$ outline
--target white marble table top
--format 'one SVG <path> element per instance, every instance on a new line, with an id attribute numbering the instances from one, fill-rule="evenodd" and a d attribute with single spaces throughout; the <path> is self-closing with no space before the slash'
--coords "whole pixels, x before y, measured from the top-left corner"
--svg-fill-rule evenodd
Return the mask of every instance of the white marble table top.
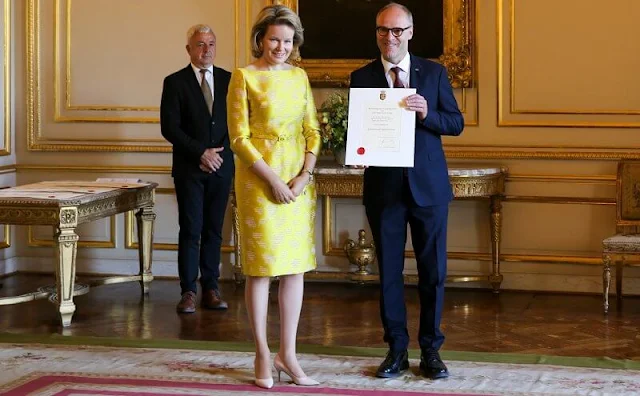
<path id="1" fill-rule="evenodd" d="M 506 173 L 506 168 L 500 166 L 490 165 L 480 165 L 458 164 L 449 164 L 448 174 L 453 177 L 471 177 L 495 175 L 503 173 Z M 347 166 L 342 166 L 333 161 L 319 161 L 316 166 L 314 173 L 320 175 L 361 175 L 364 173 L 364 169 L 360 168 L 354 168 Z"/>

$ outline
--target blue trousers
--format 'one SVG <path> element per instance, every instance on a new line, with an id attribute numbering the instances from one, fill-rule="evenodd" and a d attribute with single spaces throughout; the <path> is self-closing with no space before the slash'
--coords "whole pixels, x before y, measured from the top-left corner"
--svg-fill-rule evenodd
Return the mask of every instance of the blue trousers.
<path id="1" fill-rule="evenodd" d="M 409 344 L 404 289 L 404 253 L 407 237 L 407 223 L 410 227 L 413 247 L 416 256 L 418 275 L 418 292 L 420 303 L 420 318 L 418 339 L 421 350 L 430 349 L 439 350 L 445 338 L 440 328 L 444 297 L 444 285 L 446 278 L 447 256 L 446 245 L 448 210 L 448 205 L 441 205 L 421 207 L 415 204 L 407 185 L 401 199 L 391 203 L 370 203 L 365 206 L 367 216 L 372 232 L 376 248 L 380 280 L 380 311 L 384 332 L 384 341 L 388 343 L 391 350 L 395 352 L 407 349 Z"/>

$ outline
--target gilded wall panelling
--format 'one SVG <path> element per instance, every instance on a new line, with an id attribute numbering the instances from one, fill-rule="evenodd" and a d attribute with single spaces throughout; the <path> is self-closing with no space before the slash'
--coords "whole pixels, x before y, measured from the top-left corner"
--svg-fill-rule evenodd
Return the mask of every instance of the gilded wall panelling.
<path id="1" fill-rule="evenodd" d="M 518 108 L 516 100 L 517 88 L 516 69 L 516 54 L 518 53 L 517 38 L 516 10 L 518 9 L 519 0 L 497 0 L 498 74 L 498 98 L 499 126 L 514 127 L 520 126 L 533 127 L 570 127 L 593 128 L 640 128 L 640 120 L 636 117 L 621 117 L 611 118 L 611 116 L 640 116 L 640 109 L 598 109 L 558 108 L 552 109 Z M 530 118 L 525 115 L 549 115 L 549 119 Z M 572 18 L 579 18 L 581 14 L 573 10 Z M 577 118 L 557 117 L 564 115 L 571 115 L 578 116 Z M 524 115 L 524 117 L 508 117 L 512 115 Z M 630 53 L 626 58 L 638 55 Z M 576 78 L 581 78 L 578 72 L 575 72 Z M 588 84 L 588 77 L 583 84 Z M 508 3 L 506 13 L 504 6 Z M 599 116 L 594 118 L 588 116 Z"/>
<path id="2" fill-rule="evenodd" d="M 74 5 L 87 5 L 73 0 L 55 0 L 51 3 L 40 0 L 27 0 L 26 11 L 27 35 L 26 39 L 27 73 L 27 135 L 28 149 L 34 151 L 84 151 L 147 152 L 166 153 L 171 152 L 171 146 L 156 132 L 157 128 L 150 129 L 143 124 L 155 124 L 159 122 L 157 106 L 126 104 L 128 103 L 107 104 L 77 103 L 71 95 L 73 84 L 77 84 L 77 77 L 72 67 L 76 50 L 72 43 L 72 31 L 74 27 L 72 20 Z M 56 125 L 49 122 L 62 123 L 86 123 L 103 124 L 100 128 L 101 136 L 73 133 L 71 127 L 64 137 L 64 130 L 52 129 Z M 50 89 L 48 81 L 43 83 L 41 76 L 49 72 L 41 68 L 49 66 L 43 53 L 48 50 L 48 43 L 44 40 L 51 40 L 53 71 L 53 83 Z M 231 49 L 231 64 L 236 65 L 238 57 L 238 29 L 236 25 L 231 31 L 229 43 L 235 47 Z M 44 100 L 43 95 L 49 96 L 49 89 L 53 92 L 53 120 L 41 118 L 49 113 L 43 107 L 45 103 L 52 103 Z M 237 21 L 241 0 L 228 0 L 229 7 L 224 6 L 234 17 L 229 21 Z M 51 22 L 54 36 L 41 36 L 41 32 L 48 27 Z M 122 134 L 123 127 L 109 126 L 110 124 L 133 124 Z M 140 134 L 130 128 L 144 128 L 145 134 Z M 121 133 L 107 133 L 114 128 L 118 128 Z M 86 129 L 89 133 L 99 127 Z M 163 81 L 158 78 L 158 87 Z M 218 53 L 219 62 L 221 57 L 219 48 Z M 188 61 L 185 53 L 185 63 Z M 79 20 L 74 16 L 73 21 Z"/>
<path id="3" fill-rule="evenodd" d="M 0 149 L 0 156 L 6 156 L 11 154 L 11 150 L 12 120 L 11 116 L 12 112 L 12 93 L 11 89 L 12 75 L 11 65 L 12 61 L 11 57 L 12 47 L 11 35 L 12 25 L 12 8 L 11 6 L 12 0 L 4 0 L 3 5 L 3 79 L 2 83 L 3 101 L 3 145 Z"/>
<path id="4" fill-rule="evenodd" d="M 87 172 L 133 174 L 139 173 L 150 174 L 170 174 L 170 167 L 119 166 L 115 167 L 87 166 L 68 166 L 61 169 L 57 166 L 37 165 L 18 165 L 17 170 L 35 172 L 57 170 L 72 172 Z M 508 174 L 507 183 L 516 182 L 535 182 L 572 183 L 602 185 L 615 185 L 615 175 L 556 175 L 534 174 Z M 601 265 L 601 256 L 573 256 L 502 253 L 501 257 L 502 261 L 513 262 L 554 263 L 566 263 L 596 265 Z M 615 199 L 606 198 L 563 197 L 527 196 L 509 195 L 502 202 L 542 203 L 578 205 L 615 205 Z M 344 256 L 343 248 L 334 246 L 334 225 L 332 219 L 333 210 L 331 197 L 324 196 L 322 203 L 322 235 L 323 255 L 328 256 Z M 137 244 L 134 240 L 135 229 L 133 215 L 128 212 L 125 216 L 125 244 L 127 249 L 137 249 Z M 453 260 L 468 260 L 491 261 L 491 254 L 480 252 L 449 252 L 449 258 Z M 177 244 L 167 244 L 161 245 L 155 244 L 154 248 L 160 250 L 177 250 Z M 173 194 L 174 190 L 170 188 L 158 188 L 157 194 Z M 234 248 L 231 244 L 222 248 L 227 253 L 232 253 Z M 345 196 L 357 196 L 360 192 L 345 191 Z M 406 257 L 414 257 L 410 250 L 405 253 Z"/>
<path id="5" fill-rule="evenodd" d="M 522 143 L 500 144 L 481 144 L 451 143 L 445 141 L 445 149 L 448 158 L 469 159 L 520 159 L 524 160 L 537 159 L 566 160 L 609 160 L 640 159 L 640 151 L 631 145 L 619 143 L 604 147 L 599 144 L 591 144 L 583 139 L 579 140 L 584 143 L 580 145 L 571 145 L 576 139 L 568 137 L 568 144 L 546 144 L 538 142 L 531 144 Z M 508 7 L 507 3 L 514 0 L 496 0 L 493 4 L 487 3 L 481 3 L 483 20 L 480 21 L 480 6 L 476 10 L 476 19 L 481 22 L 487 20 L 487 11 L 494 12 L 497 36 L 497 92 L 498 126 L 502 127 L 521 126 L 539 126 L 527 123 L 515 124 L 505 121 L 506 112 L 510 107 L 504 100 L 509 78 L 504 71 L 509 69 L 505 58 L 511 56 L 505 43 L 508 26 L 511 22 L 504 19 L 505 11 Z M 597 127 L 598 123 L 586 122 L 562 125 L 554 123 L 548 127 L 561 127 L 565 126 L 580 127 Z M 568 131 L 563 133 L 570 134 L 574 133 L 563 128 L 558 131 Z M 509 141 L 507 136 L 496 140 Z M 600 137 L 594 142 L 601 142 Z M 479 26 L 476 22 L 476 32 Z M 631 125 L 621 125 L 626 127 Z"/>
<path id="6" fill-rule="evenodd" d="M 130 211 L 125 213 L 125 249 L 138 249 L 138 242 L 134 240 L 134 236 L 136 235 L 134 213 Z M 178 243 L 159 243 L 153 242 L 153 250 L 160 250 L 177 251 L 178 247 Z M 156 188 L 156 195 L 174 195 L 176 190 L 172 188 Z M 223 245 L 221 251 L 224 253 L 232 253 L 236 250 L 234 245 Z M 227 212 L 225 219 L 231 220 L 231 215 Z M 156 202 L 156 209 L 158 213 L 160 211 Z M 177 207 L 175 207 L 176 212 L 177 214 Z"/>
<path id="7" fill-rule="evenodd" d="M 88 248 L 103 248 L 112 249 L 116 248 L 116 242 L 117 238 L 116 231 L 117 230 L 116 223 L 116 216 L 111 216 L 109 219 L 109 240 L 99 241 L 101 240 L 86 240 L 86 237 L 81 237 L 77 247 Z M 43 239 L 36 237 L 33 226 L 28 226 L 28 247 L 54 247 L 53 239 Z M 45 228 L 51 229 L 51 227 L 47 227 Z"/>
<path id="8" fill-rule="evenodd" d="M 501 261 L 512 262 L 555 263 L 562 263 L 592 265 L 602 265 L 602 260 L 600 256 L 583 256 L 544 254 L 506 253 L 500 253 Z M 503 202 L 539 203 L 577 205 L 604 205 L 608 206 L 615 205 L 615 199 L 570 197 L 526 196 L 505 196 Z M 343 248 L 334 245 L 335 239 L 335 225 L 333 221 L 333 203 L 330 196 L 323 196 L 323 234 L 322 238 L 323 256 L 346 256 Z M 492 261 L 491 252 L 476 252 L 448 251 L 448 259 L 455 260 Z M 406 250 L 404 258 L 415 258 L 415 253 L 411 250 Z"/>
<path id="9" fill-rule="evenodd" d="M 5 249 L 11 246 L 11 239 L 10 232 L 11 234 L 11 229 L 10 225 L 3 225 L 4 229 L 3 230 L 3 237 L 1 241 L 0 242 L 0 249 Z"/>

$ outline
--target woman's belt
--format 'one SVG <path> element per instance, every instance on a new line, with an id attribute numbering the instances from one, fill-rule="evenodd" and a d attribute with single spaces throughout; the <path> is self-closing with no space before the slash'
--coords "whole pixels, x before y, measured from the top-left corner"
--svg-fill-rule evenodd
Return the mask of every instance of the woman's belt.
<path id="1" fill-rule="evenodd" d="M 251 136 L 250 134 L 250 138 L 255 139 L 260 139 L 278 141 L 285 141 L 295 139 L 299 136 L 298 134 L 286 135 L 277 136 L 263 135 L 256 135 L 252 134 Z"/>

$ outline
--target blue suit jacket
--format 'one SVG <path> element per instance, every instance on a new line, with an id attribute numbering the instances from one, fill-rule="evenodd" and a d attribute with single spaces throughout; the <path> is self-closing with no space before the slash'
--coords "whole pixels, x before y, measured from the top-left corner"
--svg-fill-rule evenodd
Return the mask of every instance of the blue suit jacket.
<path id="1" fill-rule="evenodd" d="M 447 167 L 441 140 L 441 135 L 459 135 L 464 127 L 464 120 L 453 94 L 445 68 L 437 63 L 411 55 L 410 86 L 426 99 L 428 107 L 427 117 L 421 122 L 416 116 L 414 168 L 407 168 L 409 185 L 415 202 L 420 206 L 442 205 L 450 202 L 453 198 Z M 364 204 L 388 204 L 402 199 L 403 168 L 383 167 L 370 167 L 365 170 L 363 200 Z M 351 73 L 351 88 L 389 88 L 381 60 L 377 60 Z"/>

